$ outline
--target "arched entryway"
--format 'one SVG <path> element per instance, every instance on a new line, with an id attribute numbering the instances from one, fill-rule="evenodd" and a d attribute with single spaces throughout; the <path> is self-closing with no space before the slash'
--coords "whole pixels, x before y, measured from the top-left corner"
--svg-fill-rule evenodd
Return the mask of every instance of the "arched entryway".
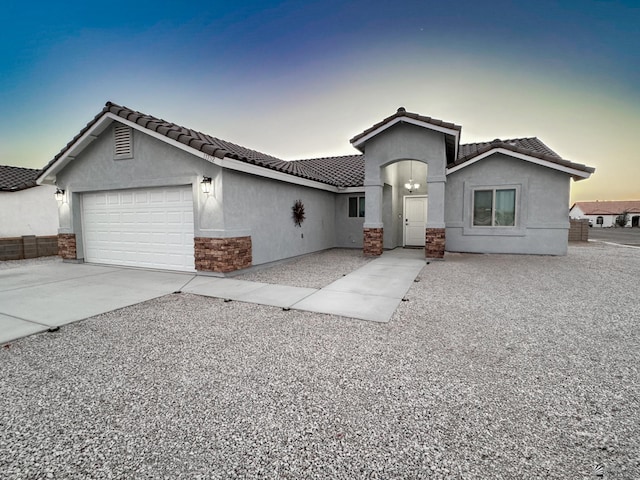
<path id="1" fill-rule="evenodd" d="M 381 254 L 384 246 L 389 248 L 403 244 L 399 236 L 406 217 L 396 199 L 403 198 L 405 190 L 412 190 L 410 197 L 418 189 L 404 189 L 404 183 L 410 183 L 405 173 L 400 174 L 398 165 L 411 166 L 427 166 L 424 184 L 428 193 L 426 205 L 427 216 L 425 230 L 425 256 L 431 258 L 443 258 L 445 247 L 445 224 L 444 217 L 446 166 L 456 159 L 460 127 L 406 112 L 404 108 L 399 108 L 397 113 L 353 138 L 350 142 L 364 153 L 365 167 L 364 185 L 365 197 L 364 245 L 363 250 L 365 255 L 376 256 Z M 389 207 L 390 202 L 395 202 L 395 206 Z"/>

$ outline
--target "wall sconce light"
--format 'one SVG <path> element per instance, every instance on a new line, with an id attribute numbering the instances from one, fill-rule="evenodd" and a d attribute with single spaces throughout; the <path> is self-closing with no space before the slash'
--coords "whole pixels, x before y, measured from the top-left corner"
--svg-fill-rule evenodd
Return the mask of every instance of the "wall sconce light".
<path id="1" fill-rule="evenodd" d="M 60 203 L 62 203 L 64 199 L 65 193 L 65 191 L 59 188 L 57 188 L 55 193 L 54 194 L 56 200 Z"/>
<path id="2" fill-rule="evenodd" d="M 203 178 L 201 182 L 200 183 L 201 189 L 203 193 L 209 195 L 212 191 L 212 181 L 211 177 L 203 176 Z"/>

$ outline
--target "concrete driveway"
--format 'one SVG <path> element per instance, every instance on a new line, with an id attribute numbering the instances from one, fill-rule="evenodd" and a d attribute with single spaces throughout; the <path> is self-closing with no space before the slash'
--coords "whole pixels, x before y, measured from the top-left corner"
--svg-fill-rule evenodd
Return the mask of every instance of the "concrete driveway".
<path id="1" fill-rule="evenodd" d="M 19 338 L 155 298 L 178 291 L 239 301 L 342 316 L 377 322 L 388 322 L 416 277 L 425 265 L 422 250 L 408 250 L 399 249 L 389 252 L 320 289 L 306 288 L 190 274 L 85 264 L 53 263 L 26 266 L 0 271 L 0 345 Z"/>
<path id="2" fill-rule="evenodd" d="M 162 296 L 179 290 L 194 278 L 193 274 L 154 271 L 92 265 L 61 263 L 55 263 L 20 267 L 0 271 L 0 344 L 76 321 Z"/>

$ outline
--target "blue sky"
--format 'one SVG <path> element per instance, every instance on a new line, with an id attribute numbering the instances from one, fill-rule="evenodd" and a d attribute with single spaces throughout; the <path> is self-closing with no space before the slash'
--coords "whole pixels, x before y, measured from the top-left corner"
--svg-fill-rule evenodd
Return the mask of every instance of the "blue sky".
<path id="1" fill-rule="evenodd" d="M 381 1 L 185 2 L 175 1 L 99 2 L 9 2 L 4 4 L 0 34 L 0 105 L 0 163 L 37 168 L 44 166 L 109 100 L 285 159 L 354 153 L 348 139 L 403 106 L 410 111 L 461 124 L 463 142 L 536 135 L 566 159 L 597 167 L 594 177 L 572 185 L 572 200 L 640 199 L 640 155 L 635 145 L 640 126 L 640 10 L 639 2 L 587 1 Z"/>

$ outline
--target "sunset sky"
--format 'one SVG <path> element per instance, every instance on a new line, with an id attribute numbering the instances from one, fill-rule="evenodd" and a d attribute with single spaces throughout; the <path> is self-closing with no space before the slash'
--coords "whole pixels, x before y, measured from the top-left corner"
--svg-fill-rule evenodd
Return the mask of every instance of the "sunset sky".
<path id="1" fill-rule="evenodd" d="M 640 1 L 491 1 L 302 1 L 238 2 L 198 1 L 20 2 L 4 1 L 0 34 L 0 164 L 41 168 L 65 146 L 108 100 L 287 160 L 355 153 L 348 139 L 404 106 L 407 110 L 462 125 L 462 143 L 536 135 L 565 159 L 597 167 L 593 178 L 573 184 L 571 200 L 640 199 Z"/>

